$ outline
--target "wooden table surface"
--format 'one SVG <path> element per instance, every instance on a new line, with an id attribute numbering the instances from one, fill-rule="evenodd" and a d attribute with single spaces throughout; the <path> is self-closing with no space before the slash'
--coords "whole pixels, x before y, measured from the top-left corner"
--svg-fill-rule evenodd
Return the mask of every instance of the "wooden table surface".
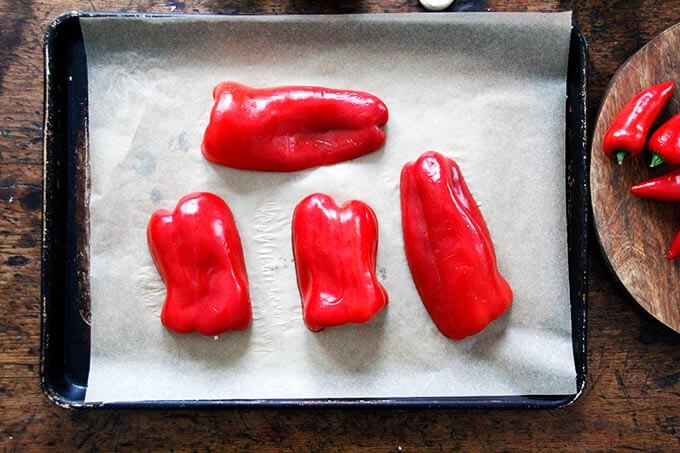
<path id="1" fill-rule="evenodd" d="M 68 411 L 51 404 L 42 394 L 39 383 L 40 267 L 43 83 L 42 38 L 47 25 L 55 15 L 73 9 L 206 13 L 320 13 L 421 11 L 417 0 L 340 0 L 148 1 L 50 1 L 0 0 L 0 446 L 9 449 L 60 447 L 101 448 L 143 446 L 150 448 L 171 447 L 188 449 L 265 447 L 271 449 L 371 448 L 380 450 L 461 449 L 487 450 L 552 448 L 585 450 L 622 449 L 680 450 L 680 337 L 644 313 L 618 286 L 606 268 L 595 240 L 590 245 L 591 260 L 588 323 L 588 385 L 580 400 L 571 407 L 554 411 L 328 410 L 282 410 Z M 590 129 L 608 81 L 626 58 L 657 34 L 680 19 L 680 1 L 657 1 L 459 0 L 452 10 L 531 11 L 574 10 L 574 20 L 588 40 L 591 60 Z"/>

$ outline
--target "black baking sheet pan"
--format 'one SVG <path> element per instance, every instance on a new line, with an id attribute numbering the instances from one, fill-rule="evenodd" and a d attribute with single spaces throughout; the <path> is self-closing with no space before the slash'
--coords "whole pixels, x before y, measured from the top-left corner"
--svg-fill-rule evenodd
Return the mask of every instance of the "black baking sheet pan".
<path id="1" fill-rule="evenodd" d="M 168 16 L 157 14 L 136 14 L 73 12 L 59 17 L 50 25 L 45 38 L 45 59 L 46 78 L 45 91 L 44 189 L 42 255 L 42 293 L 41 384 L 48 398 L 60 406 L 71 408 L 118 407 L 154 408 L 187 407 L 348 407 L 371 406 L 460 408 L 519 408 L 544 409 L 561 407 L 572 403 L 579 397 L 585 385 L 586 371 L 586 322 L 589 218 L 588 153 L 586 124 L 587 52 L 585 41 L 576 28 L 572 30 L 568 66 L 566 112 L 566 166 L 568 255 L 573 344 L 578 391 L 574 394 L 557 395 L 408 398 L 380 398 L 229 400 L 147 401 L 119 403 L 85 403 L 90 357 L 88 230 L 87 176 L 88 156 L 88 96 L 86 55 L 80 24 L 80 17 L 142 16 L 151 18 Z"/>

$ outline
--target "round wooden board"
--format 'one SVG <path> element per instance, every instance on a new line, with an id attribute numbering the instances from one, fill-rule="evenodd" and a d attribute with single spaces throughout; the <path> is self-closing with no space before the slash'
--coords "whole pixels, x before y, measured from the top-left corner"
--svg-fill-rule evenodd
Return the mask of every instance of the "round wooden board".
<path id="1" fill-rule="evenodd" d="M 650 155 L 645 152 L 620 166 L 605 156 L 602 150 L 602 138 L 613 119 L 622 106 L 638 92 L 652 85 L 673 79 L 676 83 L 674 94 L 657 121 L 657 125 L 680 111 L 680 24 L 676 24 L 659 35 L 626 61 L 613 78 L 604 98 L 593 135 L 590 175 L 591 195 L 595 227 L 600 243 L 613 271 L 634 299 L 654 317 L 677 332 L 680 332 L 680 259 L 669 261 L 665 259 L 665 255 L 675 234 L 680 228 L 680 204 L 659 202 L 635 197 L 629 193 L 631 185 L 669 171 L 668 167 L 649 169 Z"/>

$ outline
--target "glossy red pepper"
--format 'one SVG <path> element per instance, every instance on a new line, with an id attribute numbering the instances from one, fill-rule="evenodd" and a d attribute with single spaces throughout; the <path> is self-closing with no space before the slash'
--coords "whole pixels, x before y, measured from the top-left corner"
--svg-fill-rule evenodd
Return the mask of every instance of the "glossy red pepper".
<path id="1" fill-rule="evenodd" d="M 650 166 L 654 167 L 664 163 L 671 165 L 680 165 L 680 114 L 676 114 L 663 124 L 653 133 L 647 146 L 652 153 L 652 158 Z"/>
<path id="2" fill-rule="evenodd" d="M 233 168 L 262 171 L 293 171 L 350 160 L 376 150 L 384 144 L 385 134 L 381 127 L 388 121 L 388 112 L 384 103 L 378 98 L 367 93 L 318 87 L 290 86 L 257 89 L 231 82 L 218 84 L 213 93 L 215 102 L 204 138 L 202 149 L 204 156 L 210 161 Z"/>
<path id="3" fill-rule="evenodd" d="M 426 308 L 437 327 L 448 338 L 461 339 L 478 333 L 507 310 L 512 301 L 512 290 L 497 268 L 495 252 L 491 237 L 481 213 L 468 189 L 460 169 L 454 161 L 436 152 L 428 151 L 414 162 L 407 163 L 402 169 L 400 185 L 403 233 L 407 260 L 417 289 Z"/>
<path id="4" fill-rule="evenodd" d="M 626 157 L 633 157 L 639 154 L 644 148 L 649 131 L 652 125 L 671 95 L 674 87 L 674 81 L 668 81 L 653 86 L 636 94 L 617 114 L 603 139 L 603 150 L 608 157 L 614 156 L 620 165 Z"/>
<path id="5" fill-rule="evenodd" d="M 180 333 L 198 332 L 204 335 L 216 335 L 229 330 L 242 330 L 248 327 L 252 317 L 247 275 L 240 238 L 230 209 L 219 196 L 209 193 L 192 193 L 180 199 L 174 211 L 160 209 L 153 213 L 147 226 L 147 238 L 153 260 L 167 288 L 167 293 L 161 314 L 161 321 L 167 329 Z"/>
<path id="6" fill-rule="evenodd" d="M 317 193 L 304 198 L 295 208 L 292 223 L 292 239 L 298 285 L 302 300 L 304 322 L 311 331 L 319 331 L 327 327 L 350 323 L 365 323 L 387 305 L 388 293 L 378 281 L 375 274 L 378 234 L 377 219 L 371 208 L 361 201 L 353 200 L 338 207 L 332 198 L 327 195 Z"/>
<path id="7" fill-rule="evenodd" d="M 664 201 L 680 201 L 680 168 L 671 171 L 660 176 L 637 184 L 631 187 L 631 191 L 634 195 L 647 198 Z"/>
<path id="8" fill-rule="evenodd" d="M 680 230 L 679 230 L 674 237 L 669 250 L 666 255 L 667 260 L 672 260 L 680 256 Z"/>

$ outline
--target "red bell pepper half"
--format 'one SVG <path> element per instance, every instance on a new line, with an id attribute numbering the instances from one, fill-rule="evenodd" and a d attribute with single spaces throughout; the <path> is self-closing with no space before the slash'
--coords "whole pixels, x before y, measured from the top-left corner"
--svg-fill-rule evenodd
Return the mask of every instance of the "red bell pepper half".
<path id="1" fill-rule="evenodd" d="M 614 119 L 603 139 L 603 150 L 608 157 L 614 156 L 620 165 L 626 157 L 633 157 L 639 154 L 644 148 L 649 130 L 671 95 L 674 87 L 674 81 L 669 81 L 653 86 L 636 94 L 620 111 Z"/>
<path id="2" fill-rule="evenodd" d="M 630 192 L 637 196 L 663 201 L 675 202 L 680 201 L 680 167 L 655 178 L 633 185 Z"/>
<path id="3" fill-rule="evenodd" d="M 167 288 L 167 293 L 161 314 L 161 321 L 166 328 L 178 333 L 198 332 L 204 335 L 216 335 L 229 330 L 242 330 L 247 328 L 252 318 L 248 281 L 240 238 L 230 209 L 219 196 L 209 193 L 192 193 L 180 199 L 174 211 L 160 209 L 153 213 L 147 226 L 147 238 L 153 260 Z"/>
<path id="4" fill-rule="evenodd" d="M 680 114 L 676 114 L 663 124 L 659 128 L 652 136 L 649 141 L 648 147 L 652 154 L 651 167 L 655 167 L 664 163 L 671 165 L 680 165 Z"/>
<path id="5" fill-rule="evenodd" d="M 203 141 L 202 152 L 209 161 L 237 169 L 288 172 L 350 160 L 376 150 L 384 144 L 385 134 L 381 127 L 388 121 L 388 112 L 384 103 L 375 96 L 363 92 L 316 87 L 290 86 L 258 89 L 232 82 L 218 84 L 213 92 L 215 102 Z"/>
<path id="6" fill-rule="evenodd" d="M 304 322 L 309 329 L 316 332 L 328 327 L 351 323 L 365 323 L 386 306 L 388 299 L 387 292 L 377 280 L 375 272 L 378 235 L 377 219 L 371 208 L 361 201 L 353 200 L 338 207 L 332 198 L 324 194 L 317 193 L 304 198 L 295 208 L 292 223 L 292 239 L 298 285 L 302 300 Z"/>
<path id="7" fill-rule="evenodd" d="M 403 233 L 407 260 L 418 292 L 428 312 L 441 333 L 449 338 L 460 339 L 479 333 L 491 322 L 499 317 L 509 308 L 512 298 L 512 290 L 497 268 L 495 252 L 491 237 L 481 213 L 469 191 L 459 167 L 453 160 L 429 150 L 414 162 L 409 162 L 402 168 L 400 185 Z"/>

